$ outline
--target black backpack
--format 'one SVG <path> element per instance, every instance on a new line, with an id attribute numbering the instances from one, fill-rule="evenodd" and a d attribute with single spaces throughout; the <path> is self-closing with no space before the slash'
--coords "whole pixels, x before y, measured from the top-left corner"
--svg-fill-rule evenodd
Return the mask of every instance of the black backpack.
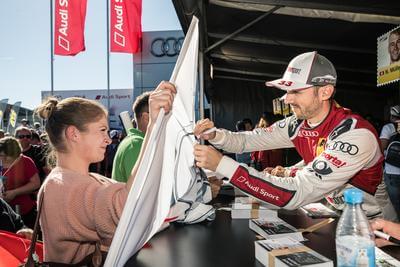
<path id="1" fill-rule="evenodd" d="M 398 133 L 394 135 L 389 139 L 389 144 L 387 148 L 385 159 L 385 162 L 396 167 L 400 167 L 400 134 Z"/>

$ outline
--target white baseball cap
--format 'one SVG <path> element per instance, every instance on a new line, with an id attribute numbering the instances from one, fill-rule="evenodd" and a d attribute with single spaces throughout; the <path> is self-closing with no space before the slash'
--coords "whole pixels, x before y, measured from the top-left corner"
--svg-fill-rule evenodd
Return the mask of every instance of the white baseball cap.
<path id="1" fill-rule="evenodd" d="M 286 91 L 291 90 L 298 90 L 316 86 L 323 86 L 329 84 L 336 85 L 337 75 L 336 71 L 332 63 L 328 59 L 314 51 L 301 54 L 291 60 L 284 74 L 283 78 L 266 82 L 266 86 L 275 87 Z"/>

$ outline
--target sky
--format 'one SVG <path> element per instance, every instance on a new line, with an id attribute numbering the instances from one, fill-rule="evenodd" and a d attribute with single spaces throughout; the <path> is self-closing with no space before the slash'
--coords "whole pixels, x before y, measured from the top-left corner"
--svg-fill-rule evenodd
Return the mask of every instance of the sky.
<path id="1" fill-rule="evenodd" d="M 34 109 L 41 101 L 41 91 L 51 91 L 50 44 L 50 0 L 13 0 L 11 1 L 0 1 L 0 99 L 9 98 L 10 105 L 21 100 L 23 107 Z M 93 0 L 88 0 L 86 17 L 85 36 L 86 51 L 82 52 L 74 57 L 54 56 L 54 90 L 95 89 L 107 89 L 106 7 L 107 1 Z M 171 0 L 142 0 L 143 4 L 142 19 L 142 31 L 182 30 Z M 132 88 L 132 58 L 131 54 L 110 53 L 110 89 L 119 89 Z"/>

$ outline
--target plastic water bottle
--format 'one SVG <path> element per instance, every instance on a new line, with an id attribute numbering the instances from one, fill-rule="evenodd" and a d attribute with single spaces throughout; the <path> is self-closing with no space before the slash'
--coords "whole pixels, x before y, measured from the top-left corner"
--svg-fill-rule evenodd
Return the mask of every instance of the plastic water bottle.
<path id="1" fill-rule="evenodd" d="M 375 250 L 374 235 L 370 227 L 368 220 L 361 207 L 361 204 L 363 200 L 363 193 L 360 189 L 346 189 L 344 193 L 344 198 L 346 205 L 342 215 L 339 220 L 336 231 L 336 242 L 337 264 L 338 267 L 352 266 L 353 267 L 371 267 L 375 266 Z"/>

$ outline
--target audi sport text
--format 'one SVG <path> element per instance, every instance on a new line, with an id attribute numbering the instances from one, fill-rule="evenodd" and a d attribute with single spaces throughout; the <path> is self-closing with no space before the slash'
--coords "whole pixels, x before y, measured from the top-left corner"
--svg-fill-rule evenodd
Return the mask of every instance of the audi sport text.
<path id="1" fill-rule="evenodd" d="M 68 35 L 68 10 L 66 9 L 59 9 L 59 13 L 61 20 L 60 28 L 59 29 L 59 33 L 65 36 L 66 38 Z M 68 0 L 60 0 L 58 4 L 62 7 L 68 7 Z"/>
<path id="2" fill-rule="evenodd" d="M 268 192 L 264 189 L 259 187 L 260 186 L 251 185 L 249 181 L 245 181 L 245 185 L 251 190 L 256 193 L 258 193 L 264 196 L 275 200 L 279 200 L 279 196 L 274 195 Z"/>
<path id="3" fill-rule="evenodd" d="M 113 35 L 113 42 L 124 48 L 126 44 L 125 40 L 124 31 L 124 11 L 123 0 L 115 0 L 114 2 L 114 6 L 113 11 L 115 15 L 115 23 L 113 26 L 114 30 Z"/>
<path id="4" fill-rule="evenodd" d="M 114 9 L 116 13 L 116 25 L 115 23 L 114 27 L 121 32 L 123 32 L 123 7 L 119 5 L 115 5 Z M 115 0 L 116 3 L 120 3 L 124 1 L 122 0 Z"/>

